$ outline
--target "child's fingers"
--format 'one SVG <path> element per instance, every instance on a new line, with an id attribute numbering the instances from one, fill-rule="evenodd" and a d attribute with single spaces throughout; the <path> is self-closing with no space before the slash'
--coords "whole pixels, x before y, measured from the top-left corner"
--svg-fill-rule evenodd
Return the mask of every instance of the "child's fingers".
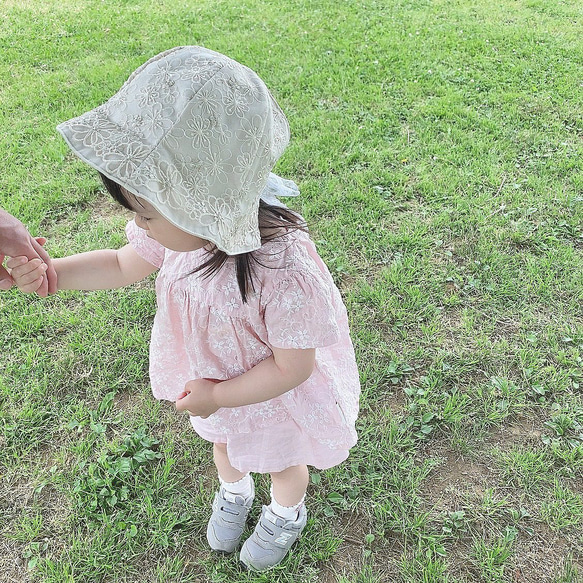
<path id="1" fill-rule="evenodd" d="M 44 277 L 44 272 L 39 273 L 35 272 L 31 274 L 27 274 L 24 278 L 13 278 L 14 282 L 20 290 L 26 292 L 35 291 L 39 288 L 43 281 Z M 40 284 L 36 284 L 40 281 Z"/>
<path id="2" fill-rule="evenodd" d="M 18 256 L 16 257 L 12 257 L 8 258 L 6 264 L 9 269 L 13 269 L 17 267 L 25 264 L 29 261 L 27 257 L 25 256 Z"/>
<path id="3" fill-rule="evenodd" d="M 16 281 L 22 280 L 23 283 L 29 283 L 33 280 L 44 274 L 48 266 L 37 259 L 35 259 L 23 264 L 20 264 L 11 269 L 11 276 Z"/>
<path id="4" fill-rule="evenodd" d="M 44 275 L 48 266 L 38 260 L 34 260 L 30 262 L 12 269 L 11 274 L 12 278 L 20 290 L 29 293 L 32 291 L 37 291 L 44 280 Z M 30 264 L 37 261 L 39 263 L 35 263 L 36 267 Z"/>
<path id="5" fill-rule="evenodd" d="M 179 395 L 178 396 L 175 403 L 176 410 L 180 412 L 187 410 L 188 404 L 182 400 L 188 396 L 189 392 L 184 391 Z"/>
<path id="6" fill-rule="evenodd" d="M 22 284 L 18 282 L 17 283 L 18 288 L 21 292 L 26 293 L 34 293 L 40 288 L 42 284 L 44 279 L 44 275 L 31 282 L 27 284 Z"/>

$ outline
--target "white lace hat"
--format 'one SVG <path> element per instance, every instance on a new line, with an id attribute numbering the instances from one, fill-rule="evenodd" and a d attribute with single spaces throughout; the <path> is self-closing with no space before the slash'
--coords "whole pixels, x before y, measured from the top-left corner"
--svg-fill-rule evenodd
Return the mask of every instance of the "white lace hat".
<path id="1" fill-rule="evenodd" d="M 134 72 L 118 92 L 104 104 L 89 112 L 61 124 L 57 128 L 76 155 L 132 193 L 148 201 L 167 219 L 182 230 L 212 242 L 229 255 L 256 250 L 261 246 L 258 224 L 258 206 L 261 193 L 272 194 L 287 190 L 287 194 L 298 194 L 292 182 L 287 188 L 269 172 L 289 142 L 289 126 L 285 116 L 263 82 L 252 70 L 221 54 L 194 45 L 168 50 L 152 58 Z"/>

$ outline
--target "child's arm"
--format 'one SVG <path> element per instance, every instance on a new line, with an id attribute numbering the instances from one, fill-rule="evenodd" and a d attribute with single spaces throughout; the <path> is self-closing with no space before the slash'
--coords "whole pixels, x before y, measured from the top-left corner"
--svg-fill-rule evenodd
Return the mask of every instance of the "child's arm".
<path id="1" fill-rule="evenodd" d="M 131 245 L 127 245 L 118 250 L 97 250 L 52 260 L 57 274 L 57 286 L 59 290 L 69 289 L 88 290 L 113 289 L 126 286 L 141 280 L 154 272 L 157 268 L 139 256 Z M 11 258 L 7 264 L 11 271 L 11 275 L 19 289 L 27 294 L 38 290 L 45 268 L 39 260 L 29 261 L 22 257 Z"/>
<path id="2" fill-rule="evenodd" d="M 272 348 L 273 355 L 264 360 L 242 375 L 226 381 L 219 382 L 207 379 L 200 379 L 189 381 L 185 387 L 185 392 L 177 399 L 176 408 L 180 411 L 187 411 L 193 415 L 206 417 L 222 407 L 231 408 L 266 401 L 281 395 L 299 385 L 309 378 L 313 371 L 315 363 L 315 349 L 284 349 Z"/>

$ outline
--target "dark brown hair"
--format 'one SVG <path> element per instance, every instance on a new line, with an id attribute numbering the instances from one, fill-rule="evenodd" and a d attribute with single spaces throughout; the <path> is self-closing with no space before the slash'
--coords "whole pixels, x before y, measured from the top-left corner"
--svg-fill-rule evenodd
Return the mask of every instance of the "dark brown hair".
<path id="1" fill-rule="evenodd" d="M 299 215 L 289 209 L 277 206 L 269 205 L 260 200 L 258 218 L 262 245 L 275 239 L 280 238 L 289 232 L 297 230 L 307 231 L 307 225 Z M 236 277 L 243 302 L 246 303 L 248 294 L 255 290 L 254 283 L 254 265 L 269 267 L 259 260 L 259 250 L 231 256 L 235 259 Z M 221 269 L 230 256 L 213 245 L 207 253 L 211 256 L 190 274 L 202 272 L 203 277 L 211 277 Z M 119 184 L 100 173 L 101 178 L 108 192 L 118 203 L 127 209 L 135 212 Z"/>

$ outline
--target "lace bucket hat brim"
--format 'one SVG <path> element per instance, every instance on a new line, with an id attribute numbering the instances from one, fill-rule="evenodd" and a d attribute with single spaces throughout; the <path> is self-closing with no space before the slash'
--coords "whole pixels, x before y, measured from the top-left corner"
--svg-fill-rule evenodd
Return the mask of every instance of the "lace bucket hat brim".
<path id="1" fill-rule="evenodd" d="M 259 199 L 267 184 L 271 169 L 289 142 L 289 126 L 285 116 L 261 79 L 250 69 L 223 55 L 201 47 L 175 47 L 152 58 L 134 72 L 118 92 L 104 104 L 78 117 L 62 123 L 57 128 L 76 155 L 135 195 L 148 201 L 169 221 L 184 231 L 210 241 L 230 255 L 253 251 L 261 246 L 258 219 Z"/>

